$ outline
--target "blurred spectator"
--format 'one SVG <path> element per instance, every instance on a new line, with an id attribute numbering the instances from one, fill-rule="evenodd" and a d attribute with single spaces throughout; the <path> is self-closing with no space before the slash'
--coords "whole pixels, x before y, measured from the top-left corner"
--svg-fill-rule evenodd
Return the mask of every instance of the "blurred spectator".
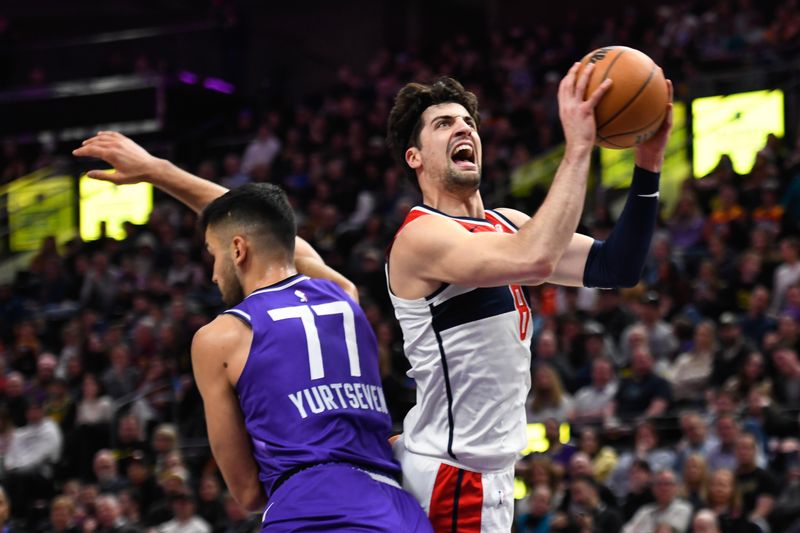
<path id="1" fill-rule="evenodd" d="M 128 459 L 126 463 L 126 476 L 131 490 L 136 492 L 141 515 L 145 515 L 150 511 L 154 504 L 160 500 L 163 496 L 163 491 L 152 471 L 151 466 L 147 463 L 145 455 L 140 451 L 135 451 Z"/>
<path id="2" fill-rule="evenodd" d="M 270 169 L 273 162 L 281 150 L 282 144 L 280 140 L 274 136 L 268 124 L 262 124 L 259 128 L 256 137 L 247 147 L 242 158 L 241 168 L 243 173 L 252 176 L 255 169 L 259 167 Z"/>
<path id="3" fill-rule="evenodd" d="M 64 494 L 56 497 L 51 501 L 49 520 L 39 531 L 39 533 L 79 533 L 79 529 L 76 524 L 75 517 L 75 505 L 72 499 Z"/>
<path id="4" fill-rule="evenodd" d="M 21 533 L 24 531 L 17 528 L 11 518 L 12 512 L 11 504 L 4 488 L 0 486 L 0 530 L 4 533 Z"/>
<path id="5" fill-rule="evenodd" d="M 769 300 L 769 290 L 761 285 L 754 287 L 748 301 L 747 310 L 741 317 L 741 325 L 743 334 L 753 342 L 756 346 L 760 346 L 766 333 L 775 329 L 777 325 L 775 319 L 768 315 L 767 311 Z"/>
<path id="6" fill-rule="evenodd" d="M 715 353 L 711 378 L 711 384 L 718 388 L 724 385 L 743 365 L 748 354 L 752 352 L 754 348 L 751 342 L 743 336 L 739 320 L 733 312 L 725 312 L 720 316 L 719 339 L 719 347 Z"/>
<path id="7" fill-rule="evenodd" d="M 667 524 L 675 531 L 682 532 L 688 529 L 692 513 L 692 508 L 687 502 L 677 497 L 678 489 L 675 474 L 670 470 L 657 471 L 654 477 L 653 491 L 655 502 L 642 507 L 623 528 L 624 533 L 655 533 L 662 524 Z"/>
<path id="8" fill-rule="evenodd" d="M 623 523 L 622 517 L 616 508 L 605 504 L 600 498 L 597 482 L 590 476 L 582 475 L 572 479 L 570 483 L 570 491 L 572 499 L 568 514 L 568 526 L 561 529 L 553 529 L 553 531 L 599 531 L 613 533 L 619 532 Z"/>
<path id="9" fill-rule="evenodd" d="M 612 446 L 602 446 L 597 430 L 590 426 L 586 426 L 580 430 L 579 450 L 590 458 L 592 465 L 592 471 L 595 478 L 600 482 L 605 482 L 607 478 L 616 466 L 618 459 L 618 455 Z"/>
<path id="10" fill-rule="evenodd" d="M 222 498 L 220 482 L 215 475 L 204 475 L 200 481 L 198 492 L 198 516 L 210 525 L 213 530 L 217 531 L 224 528 L 225 520 L 225 510 Z"/>
<path id="11" fill-rule="evenodd" d="M 736 483 L 742 499 L 742 514 L 764 529 L 768 529 L 766 523 L 774 507 L 775 499 L 778 494 L 778 488 L 777 481 L 773 475 L 764 469 L 757 466 L 757 442 L 755 436 L 749 433 L 741 433 L 737 439 L 736 444 L 736 458 L 737 462 L 736 475 Z"/>
<path id="12" fill-rule="evenodd" d="M 772 356 L 775 367 L 780 377 L 774 384 L 772 391 L 777 401 L 783 405 L 792 408 L 800 407 L 800 362 L 794 348 L 782 347 L 774 351 Z"/>
<path id="13" fill-rule="evenodd" d="M 618 499 L 623 499 L 629 489 L 630 471 L 637 460 L 645 460 L 651 469 L 656 471 L 673 468 L 676 457 L 674 451 L 668 448 L 660 446 L 658 432 L 650 422 L 641 422 L 636 428 L 634 436 L 634 449 L 621 454 L 619 461 L 607 483 Z"/>
<path id="14" fill-rule="evenodd" d="M 682 484 L 678 495 L 692 506 L 693 511 L 696 511 L 704 506 L 706 502 L 706 494 L 708 479 L 707 464 L 702 454 L 693 454 L 688 456 L 684 462 L 681 470 L 682 474 Z"/>
<path id="15" fill-rule="evenodd" d="M 618 384 L 614 378 L 614 369 L 612 363 L 607 358 L 596 358 L 591 364 L 591 384 L 578 390 L 572 403 L 572 408 L 569 413 L 569 417 L 573 424 L 582 425 L 588 423 L 596 423 L 601 422 L 610 414 L 611 406 L 617 392 Z"/>
<path id="16" fill-rule="evenodd" d="M 84 278 L 84 282 L 80 292 L 80 301 L 82 306 L 92 308 L 107 313 L 111 312 L 113 307 L 118 287 L 117 282 L 117 273 L 115 268 L 111 266 L 108 256 L 104 253 L 96 252 L 92 259 L 92 265 Z"/>
<path id="17" fill-rule="evenodd" d="M 19 372 L 14 371 L 7 374 L 5 382 L 5 390 L 4 405 L 8 416 L 15 427 L 20 427 L 26 425 L 26 417 L 25 412 L 27 404 L 24 392 L 25 386 L 25 377 Z"/>
<path id="18" fill-rule="evenodd" d="M 631 369 L 633 375 L 629 378 L 624 378 L 619 385 L 612 408 L 612 414 L 620 419 L 627 421 L 640 417 L 652 417 L 661 415 L 665 413 L 671 401 L 672 393 L 668 382 L 653 372 L 653 359 L 647 347 L 640 347 L 632 354 Z"/>
<path id="19" fill-rule="evenodd" d="M 682 469 L 684 461 L 691 455 L 699 455 L 704 458 L 708 456 L 718 443 L 716 438 L 709 437 L 705 423 L 701 416 L 696 412 L 687 412 L 680 416 L 679 420 L 682 434 L 682 436 L 676 447 L 677 452 L 676 469 L 678 470 Z"/>
<path id="20" fill-rule="evenodd" d="M 62 433 L 57 424 L 44 416 L 42 405 L 30 400 L 26 409 L 27 424 L 13 432 L 8 451 L 4 459 L 7 487 L 11 501 L 20 517 L 40 499 L 52 497 L 54 473 L 54 466 L 61 457 Z"/>
<path id="21" fill-rule="evenodd" d="M 716 517 L 713 512 L 707 509 L 700 509 L 695 515 L 692 521 L 691 533 L 722 533 L 719 527 Z"/>
<path id="22" fill-rule="evenodd" d="M 748 354 L 736 375 L 725 382 L 724 388 L 732 393 L 737 402 L 742 402 L 748 397 L 751 390 L 757 388 L 767 394 L 771 394 L 772 386 L 771 381 L 766 373 L 764 359 L 761 353 L 756 350 Z"/>
<path id="23" fill-rule="evenodd" d="M 528 497 L 528 502 L 529 512 L 519 515 L 516 523 L 518 533 L 549 533 L 551 530 L 551 522 L 553 518 L 553 513 L 551 505 L 552 493 L 548 486 L 544 485 L 538 485 L 533 488 Z"/>
<path id="24" fill-rule="evenodd" d="M 527 423 L 543 422 L 548 419 L 553 419 L 560 423 L 567 421 L 567 415 L 572 406 L 572 399 L 563 389 L 560 379 L 554 370 L 546 365 L 541 365 L 534 369 L 532 377 L 532 384 L 527 405 Z"/>
<path id="25" fill-rule="evenodd" d="M 162 524 L 157 527 L 158 533 L 211 533 L 211 526 L 201 518 L 195 514 L 195 501 L 192 495 L 187 491 L 182 491 L 173 494 L 170 498 L 174 515 L 173 519 Z"/>
<path id="26" fill-rule="evenodd" d="M 632 354 L 629 339 L 635 328 L 643 326 L 646 332 L 646 336 L 651 353 L 659 361 L 669 361 L 678 349 L 678 343 L 672 327 L 662 319 L 661 298 L 657 291 L 648 291 L 641 298 L 637 308 L 638 321 L 629 327 L 623 332 L 621 340 L 622 349 L 627 361 L 631 360 Z"/>
<path id="27" fill-rule="evenodd" d="M 137 368 L 131 366 L 130 361 L 130 351 L 127 345 L 123 344 L 117 344 L 110 349 L 110 359 L 111 363 L 110 368 L 102 375 L 102 383 L 110 397 L 115 400 L 122 398 L 132 393 L 138 385 L 140 378 L 140 374 Z"/>
<path id="28" fill-rule="evenodd" d="M 708 319 L 696 325 L 695 329 L 692 348 L 678 356 L 669 371 L 669 378 L 671 382 L 675 401 L 686 403 L 696 406 L 703 406 L 708 383 L 712 373 L 714 355 L 716 348 L 714 323 Z"/>
<path id="29" fill-rule="evenodd" d="M 722 414 L 716 421 L 716 432 L 719 442 L 713 446 L 706 456 L 709 469 L 712 471 L 723 469 L 734 471 L 737 463 L 735 455 L 736 443 L 740 433 L 740 425 L 732 414 Z"/>
<path id="30" fill-rule="evenodd" d="M 102 494 L 96 498 L 96 518 L 98 526 L 96 530 L 99 533 L 135 533 L 137 530 L 127 525 L 121 513 L 119 502 L 116 496 L 109 494 Z"/>
<path id="31" fill-rule="evenodd" d="M 622 501 L 622 509 L 623 517 L 626 522 L 630 520 L 637 511 L 644 506 L 654 501 L 652 490 L 652 470 L 646 459 L 634 459 L 628 473 L 628 490 Z"/>
<path id="32" fill-rule="evenodd" d="M 559 353 L 557 340 L 555 335 L 552 330 L 546 329 L 540 333 L 536 338 L 535 345 L 533 352 L 534 358 L 533 360 L 536 365 L 542 364 L 551 366 L 557 372 L 561 382 L 568 390 L 572 387 L 573 377 L 573 371 L 563 354 Z"/>
<path id="33" fill-rule="evenodd" d="M 122 490 L 128 486 L 129 481 L 119 475 L 116 459 L 111 451 L 107 449 L 101 449 L 95 455 L 93 463 L 93 470 L 94 476 L 99 492 L 104 493 L 118 494 Z"/>
<path id="34" fill-rule="evenodd" d="M 775 271 L 772 289 L 772 300 L 769 309 L 772 314 L 777 314 L 784 306 L 786 294 L 790 286 L 797 284 L 800 280 L 800 241 L 795 237 L 790 237 L 781 240 L 780 245 L 780 250 L 782 262 Z"/>

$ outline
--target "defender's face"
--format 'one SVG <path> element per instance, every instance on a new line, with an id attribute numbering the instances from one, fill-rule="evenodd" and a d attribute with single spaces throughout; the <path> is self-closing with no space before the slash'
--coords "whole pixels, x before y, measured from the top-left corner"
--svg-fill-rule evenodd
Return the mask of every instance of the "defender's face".
<path id="1" fill-rule="evenodd" d="M 476 188 L 480 185 L 482 151 L 480 138 L 477 131 L 477 125 L 464 107 L 456 103 L 445 103 L 432 106 L 425 110 L 421 118 L 423 125 L 420 135 L 418 152 L 419 160 L 419 168 L 428 176 L 441 183 L 448 189 Z"/>
<path id="2" fill-rule="evenodd" d="M 244 298 L 243 288 L 236 274 L 235 266 L 232 258 L 230 248 L 224 245 L 217 234 L 209 228 L 206 231 L 206 244 L 208 252 L 214 259 L 212 281 L 218 286 L 223 300 L 225 304 L 232 307 L 241 302 Z"/>

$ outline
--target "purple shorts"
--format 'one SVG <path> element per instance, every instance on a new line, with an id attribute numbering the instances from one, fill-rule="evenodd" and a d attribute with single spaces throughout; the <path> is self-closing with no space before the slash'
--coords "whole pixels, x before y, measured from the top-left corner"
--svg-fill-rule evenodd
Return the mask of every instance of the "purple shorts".
<path id="1" fill-rule="evenodd" d="M 262 532 L 276 533 L 283 532 L 327 532 L 336 531 L 359 532 L 409 532 L 432 533 L 433 529 L 420 504 L 391 478 L 371 473 L 343 463 L 328 463 L 305 469 L 291 476 L 271 495 L 263 516 Z"/>

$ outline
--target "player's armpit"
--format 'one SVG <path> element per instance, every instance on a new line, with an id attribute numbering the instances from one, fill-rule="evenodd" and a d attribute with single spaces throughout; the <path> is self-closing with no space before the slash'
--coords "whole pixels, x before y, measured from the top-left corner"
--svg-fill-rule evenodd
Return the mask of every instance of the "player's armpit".
<path id="1" fill-rule="evenodd" d="M 243 350 L 249 350 L 251 339 L 230 327 L 232 318 L 222 315 L 198 331 L 192 342 L 192 362 L 195 379 L 203 400 L 209 439 L 214 457 L 219 466 L 228 488 L 239 503 L 248 510 L 255 511 L 262 509 L 266 501 L 262 485 L 258 478 L 258 466 L 253 457 L 252 446 L 235 392 L 226 372 L 224 358 Z"/>

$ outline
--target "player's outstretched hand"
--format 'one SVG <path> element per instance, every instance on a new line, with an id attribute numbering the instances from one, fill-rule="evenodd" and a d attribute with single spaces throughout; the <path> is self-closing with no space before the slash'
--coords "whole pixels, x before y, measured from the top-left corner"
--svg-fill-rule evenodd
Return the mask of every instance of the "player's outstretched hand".
<path id="1" fill-rule="evenodd" d="M 594 110 L 597 104 L 606 92 L 610 89 L 612 82 L 609 78 L 602 82 L 588 98 L 584 97 L 590 77 L 595 65 L 590 63 L 578 74 L 580 63 L 576 62 L 561 81 L 558 90 L 559 113 L 568 148 L 590 149 L 594 146 L 596 135 L 596 128 Z"/>
<path id="2" fill-rule="evenodd" d="M 73 155 L 83 157 L 92 157 L 104 160 L 117 171 L 113 173 L 103 170 L 90 170 L 87 175 L 96 179 L 108 181 L 119 185 L 137 183 L 143 181 L 149 181 L 156 172 L 161 160 L 153 156 L 143 148 L 127 137 L 117 132 L 109 131 L 100 131 L 94 137 L 84 140 L 81 147 L 73 151 Z"/>
<path id="3" fill-rule="evenodd" d="M 673 104 L 673 88 L 671 80 L 667 79 L 666 81 L 668 88 L 668 100 L 665 118 L 660 127 L 652 137 L 636 146 L 636 164 L 640 167 L 658 173 L 661 169 L 666 148 L 673 125 L 673 118 L 672 114 Z"/>

